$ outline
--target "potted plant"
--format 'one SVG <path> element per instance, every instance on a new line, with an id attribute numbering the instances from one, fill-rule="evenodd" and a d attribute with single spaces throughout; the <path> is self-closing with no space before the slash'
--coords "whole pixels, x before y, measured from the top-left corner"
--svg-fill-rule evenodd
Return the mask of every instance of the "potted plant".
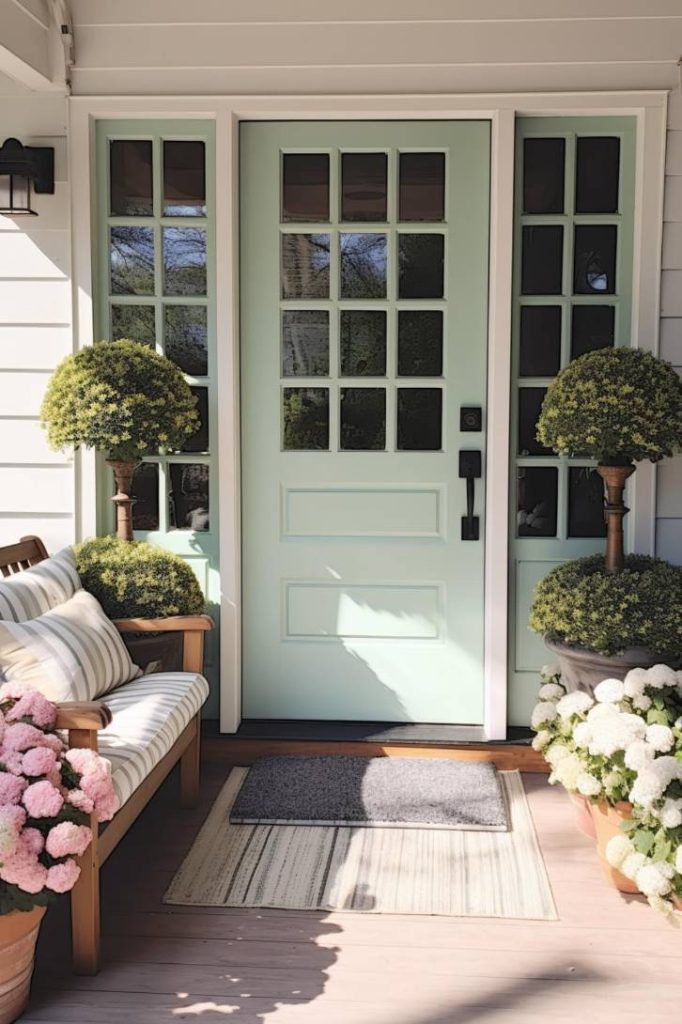
<path id="1" fill-rule="evenodd" d="M 646 459 L 656 462 L 682 449 L 682 382 L 671 365 L 640 349 L 614 348 L 586 353 L 563 369 L 548 388 L 538 422 L 537 435 L 542 444 L 561 455 L 595 459 L 606 490 L 607 545 L 605 558 L 582 559 L 562 565 L 539 584 L 531 614 L 530 627 L 545 634 L 546 643 L 560 660 L 564 685 L 589 689 L 606 676 L 624 676 L 631 667 L 650 665 L 662 660 L 678 662 L 682 651 L 679 605 L 672 616 L 665 610 L 680 597 L 682 584 L 680 572 L 662 562 L 624 554 L 623 519 L 628 510 L 623 503 L 623 490 L 638 461 Z M 670 585 L 673 591 L 664 596 L 662 589 Z"/>
<path id="2" fill-rule="evenodd" d="M 601 681 L 592 696 L 582 691 L 565 692 L 559 673 L 547 674 L 539 693 L 540 700 L 533 712 L 532 723 L 537 733 L 532 746 L 541 751 L 551 767 L 550 783 L 563 785 L 572 797 L 589 801 L 599 856 L 605 876 L 619 891 L 644 894 L 657 909 L 669 911 L 682 899 L 682 674 L 661 663 L 648 669 L 634 668 L 623 679 L 608 678 Z"/>
<path id="3" fill-rule="evenodd" d="M 92 836 L 88 822 L 109 820 L 117 808 L 108 762 L 91 750 L 68 749 L 55 728 L 57 707 L 36 690 L 14 684 L 0 686 L 0 1024 L 9 1024 L 20 1016 L 28 1001 L 36 940 L 47 905 L 59 894 L 71 890 L 81 873 L 77 860 L 89 846 Z"/>
<path id="4" fill-rule="evenodd" d="M 114 535 L 86 540 L 75 548 L 77 568 L 83 587 L 95 596 L 109 619 L 150 618 L 201 614 L 205 609 L 205 602 L 198 579 L 188 563 L 178 555 L 142 541 L 124 541 Z M 156 661 L 164 672 L 182 668 L 182 635 L 175 633 L 150 635 L 126 634 L 124 639 L 134 661 L 144 666 Z"/>
<path id="5" fill-rule="evenodd" d="M 114 342 L 98 342 L 63 360 L 51 376 L 42 405 L 41 416 L 51 446 L 57 450 L 84 446 L 107 452 L 116 483 L 117 534 L 121 539 L 132 540 L 132 477 L 141 458 L 165 450 L 178 449 L 199 427 L 196 400 L 181 371 L 175 364 L 146 345 L 125 339 Z"/>

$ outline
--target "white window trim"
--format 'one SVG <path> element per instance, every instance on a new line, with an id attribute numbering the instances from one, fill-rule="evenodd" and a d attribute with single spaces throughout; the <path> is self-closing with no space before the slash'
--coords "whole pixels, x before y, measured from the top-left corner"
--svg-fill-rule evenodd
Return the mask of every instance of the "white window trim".
<path id="1" fill-rule="evenodd" d="M 633 342 L 654 352 L 658 350 L 667 92 L 661 91 L 632 92 L 480 95 L 184 97 L 74 97 L 69 100 L 73 279 L 75 347 L 80 348 L 93 342 L 92 255 L 93 219 L 93 124 L 98 118 L 199 118 L 216 120 L 216 219 L 221 228 L 216 237 L 218 372 L 223 394 L 231 400 L 219 403 L 221 623 L 221 731 L 233 733 L 241 722 L 241 553 L 239 444 L 238 133 L 240 120 L 490 119 L 492 127 L 488 417 L 487 494 L 485 545 L 485 736 L 492 741 L 506 738 L 507 727 L 509 417 L 513 228 L 514 126 L 516 116 L 601 116 L 630 114 L 637 118 L 637 158 L 633 292 Z M 641 464 L 634 479 L 632 511 L 627 521 L 629 543 L 640 553 L 655 553 L 655 468 Z M 95 458 L 86 452 L 78 460 L 77 536 L 82 537 L 96 532 Z"/>

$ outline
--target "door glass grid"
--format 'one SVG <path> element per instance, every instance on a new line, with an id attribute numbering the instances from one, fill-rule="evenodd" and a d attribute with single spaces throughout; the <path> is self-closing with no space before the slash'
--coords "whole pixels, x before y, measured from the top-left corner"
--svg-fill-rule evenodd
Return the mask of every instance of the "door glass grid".
<path id="1" fill-rule="evenodd" d="M 562 540 L 604 537 L 605 533 L 600 480 L 588 460 L 558 458 L 535 438 L 536 423 L 547 386 L 562 367 L 575 358 L 595 349 L 630 343 L 630 306 L 632 229 L 631 130 L 621 123 L 609 131 L 598 121 L 568 122 L 525 119 L 517 127 L 517 180 L 515 208 L 515 288 L 513 338 L 512 454 L 515 464 L 514 532 L 517 537 Z"/>
<path id="2" fill-rule="evenodd" d="M 445 195 L 446 153 L 439 151 L 404 152 L 392 147 L 378 151 L 335 149 L 315 153 L 290 151 L 281 153 L 280 206 L 280 315 L 282 448 L 286 451 L 441 451 L 445 410 L 444 358 L 445 286 L 447 256 Z"/>
<path id="3" fill-rule="evenodd" d="M 144 138 L 106 137 L 101 141 L 108 151 L 101 163 L 107 168 L 105 220 L 101 234 L 105 244 L 101 262 L 102 335 L 111 339 L 129 338 L 149 345 L 176 362 L 185 375 L 197 399 L 200 427 L 179 451 L 146 458 L 135 474 L 133 524 L 136 532 L 209 531 L 210 525 L 213 388 L 209 339 L 212 333 L 212 206 L 207 188 L 207 139 L 190 130 L 185 138 L 176 134 L 165 136 L 161 129 Z"/>

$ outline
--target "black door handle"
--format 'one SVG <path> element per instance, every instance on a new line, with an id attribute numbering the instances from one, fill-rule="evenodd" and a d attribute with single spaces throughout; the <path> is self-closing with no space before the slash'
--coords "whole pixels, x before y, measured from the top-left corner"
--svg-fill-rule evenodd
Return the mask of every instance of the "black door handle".
<path id="1" fill-rule="evenodd" d="M 481 477 L 482 471 L 482 465 L 481 452 L 477 450 L 460 450 L 459 455 L 459 477 L 466 479 L 466 512 L 461 521 L 461 540 L 466 541 L 478 541 L 480 534 L 480 526 L 479 517 L 474 515 L 475 479 Z"/>

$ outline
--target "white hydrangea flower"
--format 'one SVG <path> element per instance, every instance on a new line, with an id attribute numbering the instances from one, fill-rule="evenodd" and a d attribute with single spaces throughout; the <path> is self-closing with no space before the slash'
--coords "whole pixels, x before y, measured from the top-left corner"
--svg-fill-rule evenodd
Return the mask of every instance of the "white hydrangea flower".
<path id="1" fill-rule="evenodd" d="M 532 712 L 531 721 L 531 726 L 535 729 L 544 724 L 553 721 L 557 716 L 557 705 L 553 702 L 545 701 L 537 704 Z"/>
<path id="2" fill-rule="evenodd" d="M 675 868 L 678 873 L 682 875 L 682 846 L 679 846 L 676 852 L 675 859 Z"/>
<path id="3" fill-rule="evenodd" d="M 553 767 L 557 764 L 571 753 L 568 747 L 560 742 L 554 742 L 545 752 L 545 758 Z"/>
<path id="4" fill-rule="evenodd" d="M 666 798 L 658 814 L 661 824 L 666 828 L 674 829 L 682 825 L 682 799 L 676 799 Z"/>
<path id="5" fill-rule="evenodd" d="M 553 682 L 543 684 L 540 689 L 538 695 L 542 701 L 557 701 L 565 695 L 565 691 L 563 687 Z"/>
<path id="6" fill-rule="evenodd" d="M 624 680 L 624 691 L 626 696 L 633 698 L 643 694 L 647 683 L 647 670 L 643 668 L 634 668 L 627 673 Z"/>
<path id="7" fill-rule="evenodd" d="M 594 695 L 598 702 L 603 703 L 616 703 L 623 699 L 625 693 L 623 681 L 615 678 L 607 678 L 598 684 L 594 690 Z"/>
<path id="8" fill-rule="evenodd" d="M 620 713 L 618 707 L 614 704 L 601 704 L 597 703 L 587 714 L 587 721 L 591 723 L 591 722 L 607 718 Z"/>
<path id="9" fill-rule="evenodd" d="M 532 741 L 532 748 L 537 751 L 542 751 L 552 739 L 552 734 L 547 730 L 542 730 L 536 734 Z"/>
<path id="10" fill-rule="evenodd" d="M 570 791 L 574 792 L 577 788 L 578 779 L 583 771 L 582 765 L 579 759 L 576 755 L 569 753 L 568 756 L 563 757 L 555 767 L 553 773 L 553 778 Z"/>
<path id="11" fill-rule="evenodd" d="M 657 861 L 654 865 L 664 878 L 671 880 L 674 876 L 675 870 L 674 866 L 667 861 Z"/>
<path id="12" fill-rule="evenodd" d="M 666 753 L 673 748 L 675 740 L 672 730 L 667 726 L 660 724 L 652 724 L 647 727 L 646 734 L 646 740 L 656 751 Z"/>
<path id="13" fill-rule="evenodd" d="M 616 869 L 620 868 L 627 857 L 635 851 L 632 843 L 625 835 L 617 834 L 612 837 L 608 842 L 605 849 L 605 854 L 607 862 Z"/>
<path id="14" fill-rule="evenodd" d="M 586 797 L 594 797 L 600 795 L 602 788 L 601 784 L 598 779 L 584 771 L 577 779 L 577 788 L 580 794 Z"/>
<path id="15" fill-rule="evenodd" d="M 648 808 L 662 797 L 671 781 L 680 777 L 682 763 L 670 756 L 661 756 L 639 771 L 630 792 L 630 798 L 632 802 Z"/>
<path id="16" fill-rule="evenodd" d="M 675 687 L 678 681 L 676 672 L 671 668 L 663 664 L 657 664 L 647 670 L 646 686 L 649 688 L 658 689 L 665 687 Z"/>
<path id="17" fill-rule="evenodd" d="M 655 750 L 644 740 L 636 740 L 626 749 L 624 757 L 625 765 L 633 771 L 639 772 L 649 764 L 655 758 Z"/>
<path id="18" fill-rule="evenodd" d="M 577 714 L 583 714 L 593 707 L 594 701 L 590 695 L 582 691 L 574 691 L 563 696 L 556 706 L 557 711 L 562 720 L 566 720 Z"/>
<path id="19" fill-rule="evenodd" d="M 559 665 L 555 664 L 556 665 L 545 665 L 541 668 L 540 673 L 541 677 L 546 680 L 552 680 L 561 675 L 561 670 Z"/>
<path id="20" fill-rule="evenodd" d="M 656 911 L 667 915 L 672 913 L 673 909 L 674 909 L 670 901 L 658 896 L 648 896 L 648 902 L 652 909 Z"/>
<path id="21" fill-rule="evenodd" d="M 674 725 L 674 729 L 675 728 L 679 730 L 682 730 L 682 716 L 681 716 L 675 721 Z"/>
<path id="22" fill-rule="evenodd" d="M 642 854 L 638 852 L 634 852 L 626 856 L 619 869 L 624 876 L 634 882 L 639 871 L 647 863 L 647 858 Z"/>
<path id="23" fill-rule="evenodd" d="M 636 875 L 635 882 L 642 893 L 647 896 L 660 897 L 667 895 L 671 889 L 670 879 L 669 881 L 659 868 L 658 864 L 647 864 L 640 868 Z"/>
<path id="24" fill-rule="evenodd" d="M 592 740 L 592 726 L 590 722 L 584 721 L 577 724 L 573 731 L 573 739 L 576 745 L 581 748 L 587 748 Z"/>
<path id="25" fill-rule="evenodd" d="M 593 731 L 593 738 L 589 748 L 590 754 L 611 757 L 618 751 L 627 750 L 634 741 L 644 737 L 646 730 L 646 724 L 642 718 L 636 715 L 628 713 L 617 713 L 601 717 L 590 723 Z"/>
<path id="26" fill-rule="evenodd" d="M 652 699 L 645 694 L 641 694 L 632 698 L 633 707 L 641 711 L 646 711 L 652 706 Z"/>

